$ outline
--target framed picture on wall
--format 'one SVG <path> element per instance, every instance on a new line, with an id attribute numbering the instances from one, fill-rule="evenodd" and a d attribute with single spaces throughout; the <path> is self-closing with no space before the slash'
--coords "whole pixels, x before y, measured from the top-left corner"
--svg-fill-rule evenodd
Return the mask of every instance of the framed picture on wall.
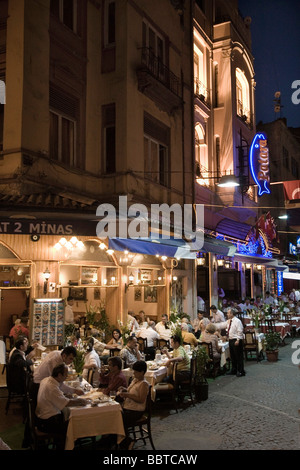
<path id="1" fill-rule="evenodd" d="M 144 302 L 147 303 L 157 303 L 157 288 L 155 287 L 145 286 L 144 289 Z"/>
<path id="2" fill-rule="evenodd" d="M 142 301 L 142 288 L 140 287 L 135 287 L 134 290 L 134 300 L 137 301 Z"/>
<path id="3" fill-rule="evenodd" d="M 86 300 L 86 288 L 72 287 L 70 288 L 69 289 L 69 296 L 71 296 L 75 299 L 73 300 Z"/>

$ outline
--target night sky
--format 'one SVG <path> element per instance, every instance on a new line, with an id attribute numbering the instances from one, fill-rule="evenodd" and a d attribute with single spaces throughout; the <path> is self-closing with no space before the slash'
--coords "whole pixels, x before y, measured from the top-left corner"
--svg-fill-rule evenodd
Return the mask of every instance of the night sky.
<path id="1" fill-rule="evenodd" d="M 288 127 L 300 127 L 300 104 L 292 104 L 292 93 L 300 102 L 300 94 L 291 85 L 296 80 L 300 81 L 300 0 L 239 0 L 239 9 L 244 17 L 249 15 L 252 19 L 251 27 L 252 37 L 252 52 L 255 59 L 254 63 L 256 87 L 256 121 L 270 122 L 280 117 L 286 118 Z M 281 112 L 276 114 L 274 110 L 274 94 L 277 90 L 281 92 Z"/>

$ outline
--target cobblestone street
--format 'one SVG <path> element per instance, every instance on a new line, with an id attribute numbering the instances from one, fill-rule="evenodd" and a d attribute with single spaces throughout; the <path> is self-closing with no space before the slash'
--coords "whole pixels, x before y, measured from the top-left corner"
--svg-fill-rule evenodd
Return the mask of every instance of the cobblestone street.
<path id="1" fill-rule="evenodd" d="M 156 408 L 152 419 L 154 441 L 157 450 L 289 450 L 299 450 L 299 432 L 300 416 L 297 411 L 300 407 L 299 397 L 300 371 L 297 366 L 292 363 L 292 355 L 295 351 L 291 346 L 294 341 L 300 341 L 292 338 L 287 338 L 285 346 L 279 348 L 279 361 L 275 363 L 270 363 L 265 359 L 258 364 L 255 359 L 245 363 L 246 376 L 239 378 L 232 376 L 221 376 L 209 383 L 209 397 L 206 401 L 180 409 L 178 414 L 173 410 L 165 410 L 163 418 L 158 417 L 158 412 Z"/>

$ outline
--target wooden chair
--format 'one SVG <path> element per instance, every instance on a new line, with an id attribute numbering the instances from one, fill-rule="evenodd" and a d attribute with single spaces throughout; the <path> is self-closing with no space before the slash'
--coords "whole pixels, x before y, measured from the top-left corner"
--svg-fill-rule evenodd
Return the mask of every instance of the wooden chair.
<path id="1" fill-rule="evenodd" d="M 161 348 L 168 347 L 166 348 L 170 349 L 170 344 L 169 340 L 159 339 L 155 340 L 157 341 L 157 348 L 159 349 L 163 349 Z"/>
<path id="2" fill-rule="evenodd" d="M 177 367 L 178 363 L 176 363 L 175 375 L 175 379 L 176 393 L 179 400 L 182 398 L 183 399 L 188 394 L 191 400 L 193 406 L 195 406 L 193 396 L 193 379 L 195 375 L 195 361 L 192 357 L 190 365 L 190 371 L 189 376 L 186 380 L 182 380 L 177 385 L 177 372 L 178 374 Z"/>
<path id="3" fill-rule="evenodd" d="M 276 331 L 275 324 L 275 320 L 273 319 L 265 319 L 263 323 L 263 324 L 266 328 L 266 332 L 270 330 L 274 332 Z"/>
<path id="4" fill-rule="evenodd" d="M 112 349 L 108 350 L 110 351 L 110 357 L 118 356 L 120 355 L 120 351 L 122 350 L 119 349 Z"/>
<path id="5" fill-rule="evenodd" d="M 89 368 L 88 370 L 87 381 L 89 384 L 93 386 L 93 382 L 94 372 L 95 372 L 94 368 Z"/>
<path id="6" fill-rule="evenodd" d="M 290 313 L 283 313 L 282 316 L 284 322 L 289 323 L 289 324 L 291 328 L 291 333 L 292 337 L 295 337 L 297 333 L 296 326 L 293 326 L 293 322 L 292 317 L 294 316 Z"/>
<path id="7" fill-rule="evenodd" d="M 145 353 L 146 350 L 148 346 L 147 343 L 147 338 L 138 337 L 137 340 L 137 341 L 139 345 L 139 351 L 143 353 Z"/>
<path id="8" fill-rule="evenodd" d="M 256 358 L 257 362 L 259 362 L 258 340 L 257 340 L 254 332 L 252 331 L 247 331 L 246 333 L 245 331 L 244 346 L 244 354 L 245 360 L 248 360 L 248 354 L 250 353 L 252 358 L 252 353 L 254 353 Z"/>
<path id="9" fill-rule="evenodd" d="M 25 405 L 27 389 L 27 379 L 26 370 L 19 372 L 23 374 L 23 377 L 20 378 L 20 381 L 24 381 L 24 387 L 22 392 L 19 386 L 17 386 L 13 379 L 11 367 L 10 367 L 9 362 L 6 366 L 6 381 L 8 392 L 8 397 L 5 409 L 5 414 L 8 415 L 9 408 L 11 403 L 20 403 L 25 411 Z M 25 413 L 24 415 L 24 422 L 25 420 Z"/>
<path id="10" fill-rule="evenodd" d="M 147 397 L 146 408 L 144 413 L 142 417 L 136 422 L 134 426 L 129 429 L 129 435 L 132 435 L 135 443 L 142 440 L 145 446 L 146 444 L 146 439 L 149 439 L 152 449 L 155 450 L 155 449 L 152 437 L 151 428 L 152 403 L 151 392 L 152 388 L 150 385 Z"/>
<path id="11" fill-rule="evenodd" d="M 39 450 L 42 448 L 46 448 L 47 450 L 51 449 L 56 450 L 58 442 L 62 444 L 64 439 L 61 434 L 47 433 L 42 432 L 37 428 L 36 424 L 35 405 L 32 399 L 28 395 L 26 396 L 27 408 L 27 415 L 28 423 L 30 438 L 30 446 L 31 450 Z"/>
<path id="12" fill-rule="evenodd" d="M 170 401 L 168 401 L 168 404 L 171 404 L 176 411 L 176 413 L 178 413 L 178 409 L 176 397 L 175 377 L 176 371 L 176 362 L 174 366 L 173 364 L 173 382 L 175 383 L 162 382 L 155 384 L 153 388 L 154 388 L 155 394 L 155 404 L 157 399 L 157 398 L 166 397 L 170 397 Z"/>
<path id="13" fill-rule="evenodd" d="M 199 344 L 204 347 L 205 347 L 209 358 L 207 365 L 207 375 L 212 377 L 215 378 L 220 370 L 220 359 L 218 359 L 214 358 L 213 354 L 212 343 L 210 342 L 200 342 Z"/>

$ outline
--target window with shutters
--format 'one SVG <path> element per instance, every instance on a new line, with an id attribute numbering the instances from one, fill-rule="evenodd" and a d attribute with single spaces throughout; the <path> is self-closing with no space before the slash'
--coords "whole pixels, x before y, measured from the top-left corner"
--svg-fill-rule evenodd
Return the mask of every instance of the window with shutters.
<path id="1" fill-rule="evenodd" d="M 155 182 L 164 186 L 169 186 L 170 180 L 169 148 L 170 134 L 170 129 L 162 123 L 145 112 L 144 119 L 144 172 L 145 178 L 148 178 Z"/>
<path id="2" fill-rule="evenodd" d="M 78 166 L 77 155 L 77 131 L 79 111 L 79 100 L 68 96 L 61 91 L 50 87 L 50 130 L 49 134 L 50 138 L 50 158 L 61 162 L 69 166 L 75 167 Z"/>
<path id="3" fill-rule="evenodd" d="M 115 121 L 116 123 L 116 118 L 115 103 L 111 104 L 102 106 L 102 125 L 103 133 L 102 131 L 103 139 L 103 153 L 104 157 L 103 161 L 104 171 L 107 174 L 111 174 L 116 172 L 116 128 Z"/>

